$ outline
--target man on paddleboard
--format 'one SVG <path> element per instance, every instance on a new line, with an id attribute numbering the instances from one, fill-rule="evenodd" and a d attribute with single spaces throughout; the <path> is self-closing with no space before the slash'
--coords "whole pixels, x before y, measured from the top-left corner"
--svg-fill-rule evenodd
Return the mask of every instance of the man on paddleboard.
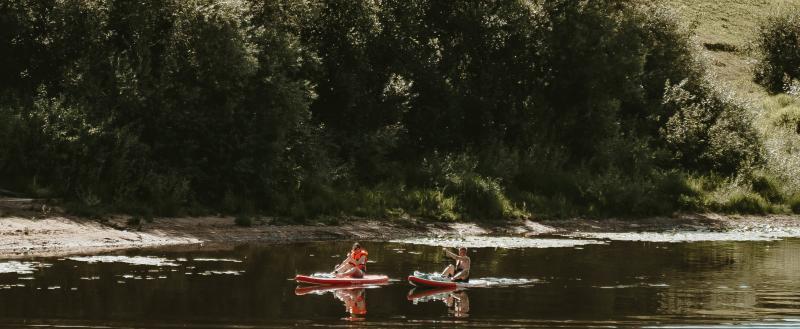
<path id="1" fill-rule="evenodd" d="M 461 246 L 458 250 L 458 254 L 453 253 L 447 248 L 443 248 L 447 256 L 457 261 L 455 265 L 451 264 L 446 267 L 442 273 L 442 276 L 448 277 L 452 282 L 466 282 L 469 280 L 471 260 L 467 255 L 467 249 Z"/>
<path id="2" fill-rule="evenodd" d="M 346 258 L 340 265 L 336 266 L 333 273 L 338 277 L 363 278 L 366 272 L 367 256 L 368 254 L 366 250 L 362 248 L 357 241 L 352 247 L 351 251 Z"/>

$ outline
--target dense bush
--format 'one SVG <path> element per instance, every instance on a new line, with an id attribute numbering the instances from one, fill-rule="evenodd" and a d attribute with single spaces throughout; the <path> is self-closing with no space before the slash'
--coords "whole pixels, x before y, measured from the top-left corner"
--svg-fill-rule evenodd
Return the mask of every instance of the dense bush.
<path id="1" fill-rule="evenodd" d="M 752 193 L 743 192 L 732 195 L 728 201 L 718 206 L 718 210 L 729 212 L 744 214 L 764 214 L 770 212 L 770 204 L 759 195 Z"/>
<path id="2" fill-rule="evenodd" d="M 410 193 L 407 201 L 409 210 L 411 213 L 424 218 L 428 218 L 440 220 L 451 221 L 455 220 L 459 218 L 456 207 L 456 198 L 447 196 L 443 192 L 436 190 L 418 190 Z"/>
<path id="3" fill-rule="evenodd" d="M 755 176 L 752 180 L 751 186 L 753 191 L 760 196 L 766 200 L 775 203 L 779 203 L 784 201 L 784 197 L 780 189 L 780 183 L 775 177 L 768 175 L 763 174 Z"/>
<path id="4" fill-rule="evenodd" d="M 800 214 L 800 194 L 795 195 L 789 199 L 789 206 L 792 212 L 796 214 Z"/>
<path id="5" fill-rule="evenodd" d="M 59 192 L 92 207 L 100 204 L 123 205 L 138 199 L 151 205 L 157 213 L 172 214 L 192 201 L 220 206 L 224 191 L 234 191 L 240 198 L 266 200 L 305 179 L 315 167 L 296 168 L 303 159 L 293 161 L 288 158 L 302 152 L 304 145 L 292 145 L 297 135 L 308 134 L 308 103 L 312 96 L 307 81 L 298 75 L 302 54 L 287 23 L 294 17 L 275 2 L 250 6 L 237 3 L 201 0 L 193 1 L 136 2 L 118 1 L 93 2 L 85 1 L 51 2 L 15 1 L 5 3 L 1 21 L 15 23 L 11 59 L 49 63 L 54 69 L 35 76 L 34 64 L 18 66 L 20 71 L 10 75 L 36 81 L 28 90 L 3 89 L 21 103 L 20 114 L 29 120 L 30 138 L 21 142 L 30 159 L 15 157 L 10 162 L 27 160 L 25 168 L 2 167 L 13 176 L 32 177 L 56 186 Z M 241 17 L 257 17 L 263 20 L 242 21 Z M 43 54 L 38 48 L 53 49 Z M 30 44 L 27 48 L 14 46 Z"/>
<path id="6" fill-rule="evenodd" d="M 234 218 L 234 224 L 237 226 L 244 227 L 248 227 L 252 226 L 253 222 L 252 218 L 246 215 L 242 215 L 240 214 Z"/>
<path id="7" fill-rule="evenodd" d="M 673 112 L 662 129 L 662 135 L 668 148 L 674 155 L 674 159 L 685 167 L 704 172 L 714 171 L 727 175 L 736 174 L 741 168 L 759 163 L 761 154 L 759 137 L 752 123 L 752 118 L 747 116 L 747 110 L 742 106 L 706 87 L 699 87 L 694 92 L 686 89 L 686 80 L 676 85 L 667 85 L 663 101 Z"/>
<path id="8" fill-rule="evenodd" d="M 541 214 L 644 215 L 668 213 L 692 205 L 693 191 L 685 185 L 685 173 L 734 176 L 757 164 L 760 143 L 743 108 L 706 84 L 703 69 L 694 59 L 689 38 L 670 11 L 633 0 L 605 1 L 548 0 L 487 2 L 466 0 L 306 1 L 287 0 L 269 1 L 170 0 L 157 2 L 13 0 L 0 5 L 0 138 L 0 174 L 20 181 L 2 183 L 62 196 L 77 209 L 104 209 L 146 214 L 176 215 L 189 210 L 248 214 L 262 212 L 299 219 L 347 214 L 383 217 L 411 215 L 443 220 L 506 218 Z"/>
<path id="9" fill-rule="evenodd" d="M 800 79 L 800 14 L 792 12 L 770 17 L 761 24 L 756 41 L 757 46 L 761 54 L 760 62 L 756 68 L 755 75 L 756 80 L 775 93 L 782 92 L 790 84 L 792 79 Z"/>
<path id="10" fill-rule="evenodd" d="M 456 194 L 462 207 L 462 211 L 471 219 L 499 219 L 508 217 L 513 214 L 513 208 L 510 202 L 506 197 L 499 181 L 475 175 L 467 175 L 469 176 L 459 178 L 455 183 Z"/>

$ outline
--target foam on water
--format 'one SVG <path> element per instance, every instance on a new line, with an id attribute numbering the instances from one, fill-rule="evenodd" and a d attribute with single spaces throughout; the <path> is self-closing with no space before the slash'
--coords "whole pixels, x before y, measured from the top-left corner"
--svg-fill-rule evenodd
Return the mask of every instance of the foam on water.
<path id="1" fill-rule="evenodd" d="M 612 232 L 602 233 L 588 232 L 571 234 L 572 237 L 595 239 L 601 239 L 619 241 L 669 242 L 673 243 L 686 242 L 736 241 L 773 241 L 785 238 L 796 237 L 800 236 L 800 232 L 793 230 L 777 230 L 768 232 L 754 231 L 705 232 L 699 231 L 665 232 L 632 232 L 620 233 Z"/>
<path id="2" fill-rule="evenodd" d="M 165 258 L 150 256 L 112 256 L 106 255 L 104 256 L 95 256 L 73 257 L 68 258 L 69 260 L 88 263 L 122 263 L 134 265 L 161 266 L 179 266 L 179 264 L 171 260 Z"/>
<path id="3" fill-rule="evenodd" d="M 242 263 L 243 261 L 235 259 L 226 259 L 208 258 L 193 258 L 193 261 L 202 262 L 227 262 Z"/>
<path id="4" fill-rule="evenodd" d="M 37 262 L 27 262 L 11 261 L 6 262 L 0 262 L 0 274 L 5 273 L 27 274 L 31 274 L 40 268 L 49 266 L 49 264 L 45 264 Z"/>
<path id="5" fill-rule="evenodd" d="M 395 243 L 401 243 L 425 245 L 455 248 L 463 246 L 474 248 L 504 248 L 508 249 L 517 248 L 561 248 L 597 244 L 604 244 L 605 242 L 597 240 L 583 239 L 546 239 L 538 238 L 504 237 L 469 236 L 457 238 L 415 238 L 389 241 Z"/>

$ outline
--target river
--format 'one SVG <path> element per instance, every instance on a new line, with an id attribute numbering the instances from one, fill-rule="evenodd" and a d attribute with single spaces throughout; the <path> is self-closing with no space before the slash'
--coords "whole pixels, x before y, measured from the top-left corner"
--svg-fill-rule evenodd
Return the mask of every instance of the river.
<path id="1" fill-rule="evenodd" d="M 446 327 L 480 328 L 484 327 L 721 328 L 756 326 L 763 328 L 800 327 L 800 238 L 771 241 L 657 242 L 606 241 L 602 244 L 540 248 L 476 248 L 468 250 L 473 263 L 472 278 L 507 278 L 526 282 L 522 284 L 471 288 L 458 291 L 436 291 L 415 289 L 403 279 L 413 271 L 439 271 L 447 262 L 440 247 L 416 244 L 362 241 L 370 254 L 369 272 L 388 274 L 393 280 L 386 286 L 333 290 L 298 289 L 293 275 L 330 270 L 347 252 L 350 241 L 270 245 L 248 244 L 224 247 L 136 250 L 97 255 L 19 260 L 0 260 L 0 327 L 155 328 L 238 328 L 341 327 L 409 328 Z M 354 300 L 358 301 L 358 312 L 353 310 Z"/>

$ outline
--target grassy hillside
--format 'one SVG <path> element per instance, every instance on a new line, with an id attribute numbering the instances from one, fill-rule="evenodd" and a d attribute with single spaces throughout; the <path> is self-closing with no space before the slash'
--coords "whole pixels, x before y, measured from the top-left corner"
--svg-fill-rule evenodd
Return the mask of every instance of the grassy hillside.
<path id="1" fill-rule="evenodd" d="M 707 61 L 711 74 L 721 83 L 730 88 L 745 100 L 758 101 L 767 95 L 764 88 L 753 82 L 753 68 L 756 61 L 752 42 L 755 38 L 759 23 L 766 17 L 788 10 L 800 8 L 800 4 L 796 1 L 790 0 L 667 0 L 672 4 L 687 26 L 696 33 L 695 42 L 702 48 L 701 53 Z"/>
<path id="2" fill-rule="evenodd" d="M 778 15 L 793 10 L 800 10 L 800 2 L 792 0 L 669 0 L 683 21 L 686 27 L 693 31 L 695 42 L 703 59 L 707 65 L 711 80 L 719 87 L 732 93 L 733 97 L 747 104 L 753 111 L 753 115 L 757 128 L 763 136 L 766 165 L 765 174 L 774 177 L 774 182 L 784 195 L 795 195 L 789 198 L 796 199 L 800 190 L 800 137 L 797 133 L 797 127 L 791 121 L 800 118 L 800 98 L 784 94 L 771 95 L 760 85 L 753 81 L 753 71 L 758 59 L 758 51 L 754 43 L 757 35 L 760 22 L 772 15 Z M 712 193 L 712 197 L 726 198 L 731 193 L 741 192 L 741 188 L 730 187 L 716 193 Z"/>

